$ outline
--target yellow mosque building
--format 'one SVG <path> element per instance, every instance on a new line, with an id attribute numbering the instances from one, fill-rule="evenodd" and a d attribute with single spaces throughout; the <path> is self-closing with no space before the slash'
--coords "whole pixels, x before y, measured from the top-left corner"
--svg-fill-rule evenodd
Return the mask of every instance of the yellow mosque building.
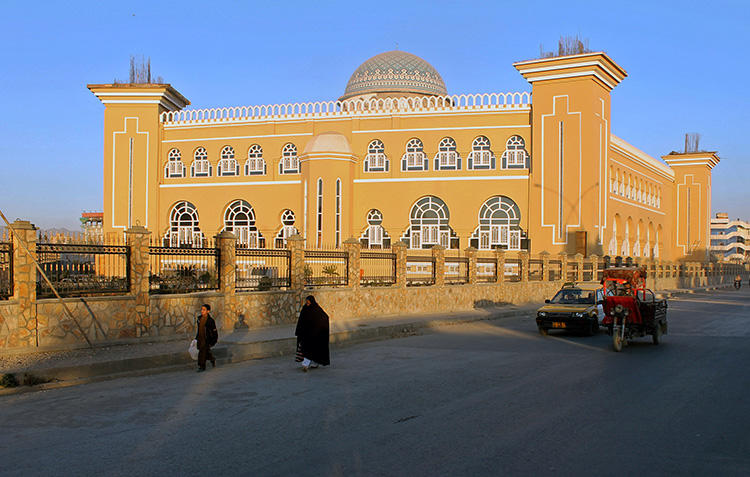
<path id="1" fill-rule="evenodd" d="M 140 224 L 171 246 L 195 247 L 224 229 L 235 233 L 241 246 L 268 248 L 283 246 L 290 235 L 301 234 L 308 248 L 339 246 L 351 237 L 370 248 L 385 248 L 400 240 L 413 250 L 433 247 L 521 250 L 678 259 L 686 257 L 705 259 L 710 237 L 711 169 L 720 161 L 715 153 L 671 154 L 658 160 L 611 133 L 610 93 L 628 74 L 603 52 L 521 61 L 513 65 L 531 85 L 531 92 L 450 95 L 440 74 L 425 60 L 403 51 L 390 51 L 370 58 L 354 71 L 341 97 L 332 101 L 188 110 L 189 101 L 169 84 L 92 84 L 87 86 L 104 104 L 104 175 L 103 232 L 112 233 Z"/>

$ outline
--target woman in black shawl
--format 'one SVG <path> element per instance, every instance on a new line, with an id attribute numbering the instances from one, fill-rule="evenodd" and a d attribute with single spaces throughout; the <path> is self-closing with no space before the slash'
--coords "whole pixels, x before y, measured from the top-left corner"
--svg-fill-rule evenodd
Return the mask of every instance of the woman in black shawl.
<path id="1" fill-rule="evenodd" d="M 316 301 L 314 297 L 311 295 L 306 298 L 299 316 L 295 334 L 297 337 L 297 355 L 296 360 L 302 363 L 302 368 L 305 372 L 310 368 L 316 368 L 320 365 L 330 365 L 329 352 L 329 317 Z"/>

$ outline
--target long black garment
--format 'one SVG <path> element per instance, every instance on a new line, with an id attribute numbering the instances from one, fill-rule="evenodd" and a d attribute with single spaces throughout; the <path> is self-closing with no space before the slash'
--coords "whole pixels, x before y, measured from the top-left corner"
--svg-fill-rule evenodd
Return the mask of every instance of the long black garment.
<path id="1" fill-rule="evenodd" d="M 304 357 L 322 365 L 330 365 L 329 348 L 329 318 L 325 311 L 312 299 L 310 305 L 303 306 L 298 321 L 295 334 L 298 338 L 298 346 L 301 352 Z"/>

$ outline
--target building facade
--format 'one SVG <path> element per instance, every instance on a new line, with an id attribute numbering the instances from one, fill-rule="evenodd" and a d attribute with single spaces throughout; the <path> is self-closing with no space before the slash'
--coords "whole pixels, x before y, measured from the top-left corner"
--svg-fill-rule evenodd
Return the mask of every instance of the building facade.
<path id="1" fill-rule="evenodd" d="M 717 213 L 715 218 L 711 219 L 711 242 L 710 251 L 716 256 L 727 261 L 746 261 L 750 260 L 750 222 L 739 220 L 730 220 L 727 213 Z"/>
<path id="2" fill-rule="evenodd" d="M 336 101 L 206 109 L 186 109 L 190 102 L 168 84 L 94 84 L 87 86 L 104 104 L 104 233 L 119 232 L 133 225 L 145 226 L 171 246 L 200 246 L 206 238 L 226 229 L 235 233 L 244 247 L 282 247 L 288 237 L 299 232 L 309 248 L 339 246 L 348 238 L 356 238 L 365 246 L 379 249 L 401 240 L 414 250 L 433 247 L 523 250 L 676 259 L 687 256 L 706 258 L 709 242 L 711 170 L 719 161 L 715 153 L 671 154 L 659 161 L 611 133 L 610 93 L 626 76 L 626 72 L 603 52 L 518 62 L 513 65 L 531 83 L 531 92 L 450 95 L 440 75 L 428 62 L 406 52 L 392 51 L 372 57 L 355 70 L 341 98 Z"/>

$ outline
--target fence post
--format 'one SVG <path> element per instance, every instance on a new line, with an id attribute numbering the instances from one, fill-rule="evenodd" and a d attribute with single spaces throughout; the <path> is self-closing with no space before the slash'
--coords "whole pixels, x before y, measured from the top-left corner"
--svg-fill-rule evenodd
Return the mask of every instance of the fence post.
<path id="1" fill-rule="evenodd" d="M 17 220 L 10 225 L 13 231 L 13 295 L 12 299 L 17 300 L 19 313 L 14 327 L 11 322 L 6 323 L 9 329 L 9 333 L 5 346 L 10 347 L 25 347 L 38 346 L 37 325 L 37 319 L 35 310 L 37 271 L 32 259 L 20 243 L 21 241 L 36 260 L 36 227 L 28 221 Z"/>
<path id="2" fill-rule="evenodd" d="M 595 281 L 599 281 L 598 274 L 599 256 L 595 254 L 590 255 L 590 256 L 592 267 L 592 280 Z"/>
<path id="3" fill-rule="evenodd" d="M 468 270 L 468 284 L 476 284 L 477 280 L 477 249 L 471 246 L 464 249 L 468 260 L 467 264 Z"/>
<path id="4" fill-rule="evenodd" d="M 293 290 L 302 290 L 305 285 L 305 271 L 304 248 L 304 239 L 297 234 L 295 234 L 287 239 L 287 247 L 290 251 L 291 256 L 290 263 L 290 288 Z"/>
<path id="5" fill-rule="evenodd" d="M 495 249 L 496 267 L 497 283 L 501 283 L 505 281 L 505 251 L 501 249 Z"/>
<path id="6" fill-rule="evenodd" d="M 521 261 L 521 276 L 520 278 L 522 282 L 529 282 L 529 255 L 528 251 L 523 250 L 518 253 L 519 257 Z"/>
<path id="7" fill-rule="evenodd" d="M 224 303 L 222 317 L 222 322 L 219 326 L 224 329 L 233 329 L 238 322 L 238 318 L 236 294 L 236 245 L 237 239 L 234 233 L 227 231 L 223 231 L 215 236 L 216 245 L 219 250 L 219 290 L 222 295 Z"/>
<path id="8" fill-rule="evenodd" d="M 343 247 L 348 255 L 348 268 L 347 273 L 348 275 L 347 286 L 351 288 L 360 288 L 360 259 L 361 245 L 359 241 L 352 237 L 343 242 Z"/>
<path id="9" fill-rule="evenodd" d="M 407 261 L 406 258 L 407 254 L 406 250 L 406 246 L 402 241 L 397 241 L 392 244 L 392 249 L 396 256 L 396 269 L 395 286 L 398 288 L 406 288 L 406 265 Z"/>
<path id="10" fill-rule="evenodd" d="M 432 248 L 432 256 L 434 259 L 434 268 L 435 286 L 441 286 L 445 285 L 445 248 L 441 245 L 434 245 Z"/>
<path id="11" fill-rule="evenodd" d="M 558 254 L 561 265 L 561 275 L 560 279 L 564 282 L 568 281 L 568 254 L 563 251 Z"/>
<path id="12" fill-rule="evenodd" d="M 546 250 L 539 253 L 539 255 L 542 261 L 542 275 L 541 280 L 545 282 L 549 281 L 550 254 Z"/>
<path id="13" fill-rule="evenodd" d="M 584 256 L 580 253 L 576 253 L 575 255 L 575 259 L 577 263 L 577 276 L 576 281 L 583 281 L 584 261 Z"/>
<path id="14" fill-rule="evenodd" d="M 134 325 L 134 335 L 138 337 L 150 335 L 152 326 L 150 315 L 150 298 L 149 291 L 150 287 L 149 278 L 150 272 L 149 247 L 150 231 L 141 226 L 137 225 L 125 230 L 126 243 L 129 247 L 130 258 L 129 269 L 129 295 L 135 299 L 134 315 L 132 321 Z"/>

